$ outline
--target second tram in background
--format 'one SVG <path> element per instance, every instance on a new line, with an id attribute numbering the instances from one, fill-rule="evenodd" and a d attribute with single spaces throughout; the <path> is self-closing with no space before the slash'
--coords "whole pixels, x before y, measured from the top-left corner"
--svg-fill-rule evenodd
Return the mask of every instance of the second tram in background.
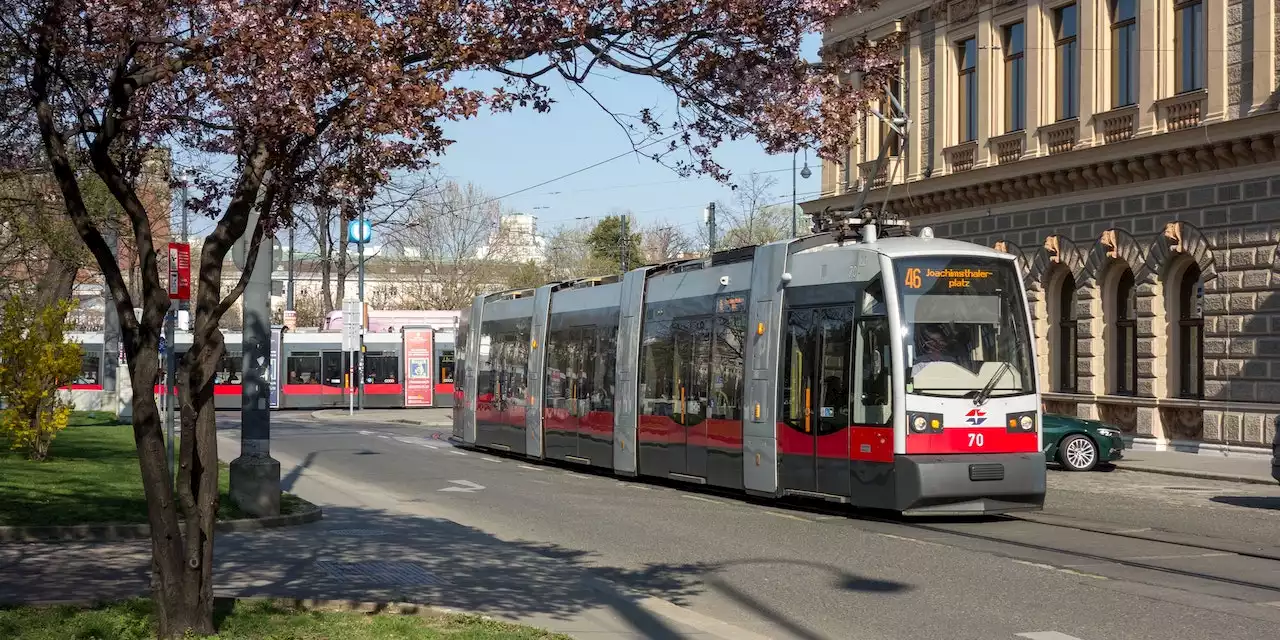
<path id="1" fill-rule="evenodd" d="M 768 497 L 805 496 L 911 514 L 995 513 L 1042 508 L 1046 486 L 1046 467 L 1041 449 L 1040 406 L 1028 304 L 1015 257 L 977 245 L 930 237 L 876 237 L 876 226 L 865 226 L 716 254 L 711 258 L 643 267 L 619 276 L 574 281 L 480 297 L 462 315 L 457 337 L 457 380 L 453 439 L 466 445 L 609 469 L 617 474 L 650 476 L 741 490 Z"/>

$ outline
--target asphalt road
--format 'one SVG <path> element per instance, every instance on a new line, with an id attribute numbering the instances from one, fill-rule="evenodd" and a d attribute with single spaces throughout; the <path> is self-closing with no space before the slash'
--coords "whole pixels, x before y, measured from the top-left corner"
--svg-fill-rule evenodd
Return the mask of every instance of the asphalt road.
<path id="1" fill-rule="evenodd" d="M 455 448 L 443 439 L 447 430 L 393 424 L 320 424 L 305 414 L 273 414 L 273 449 L 332 475 L 419 499 L 449 519 L 504 539 L 546 544 L 586 553 L 601 577 L 772 638 L 922 639 L 933 638 L 1080 640 L 1207 638 L 1252 640 L 1280 637 L 1280 561 L 1005 519 L 898 521 L 738 499 L 687 487 L 628 481 Z M 1112 522 L 1137 529 L 1156 528 L 1278 546 L 1280 490 L 1127 472 L 1076 474 L 1052 471 L 1047 513 Z M 286 486 L 300 470 L 284 468 Z"/>

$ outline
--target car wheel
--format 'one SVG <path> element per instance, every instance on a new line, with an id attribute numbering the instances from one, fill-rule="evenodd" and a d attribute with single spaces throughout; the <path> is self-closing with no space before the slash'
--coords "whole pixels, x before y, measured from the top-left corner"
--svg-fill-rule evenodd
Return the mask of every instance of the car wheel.
<path id="1" fill-rule="evenodd" d="M 1078 434 L 1073 434 L 1064 439 L 1059 447 L 1059 460 L 1065 468 L 1071 471 L 1083 472 L 1092 470 L 1098 463 L 1099 456 L 1096 444 L 1088 437 Z"/>

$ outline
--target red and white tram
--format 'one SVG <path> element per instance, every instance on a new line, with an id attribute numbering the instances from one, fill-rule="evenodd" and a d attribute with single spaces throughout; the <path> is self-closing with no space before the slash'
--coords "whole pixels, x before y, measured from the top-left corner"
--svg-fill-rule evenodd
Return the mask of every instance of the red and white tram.
<path id="1" fill-rule="evenodd" d="M 1041 508 L 1047 484 L 1040 429 L 1040 404 L 1029 308 L 1014 256 L 969 243 L 933 238 L 927 229 L 919 236 L 876 238 L 876 226 L 866 224 L 853 242 L 830 232 L 717 254 L 712 258 L 641 267 L 620 276 L 579 280 L 479 297 L 462 315 L 457 338 L 458 381 L 453 440 L 466 445 L 605 468 L 623 476 L 654 476 L 734 489 L 769 497 L 798 495 L 911 514 L 997 513 Z"/>

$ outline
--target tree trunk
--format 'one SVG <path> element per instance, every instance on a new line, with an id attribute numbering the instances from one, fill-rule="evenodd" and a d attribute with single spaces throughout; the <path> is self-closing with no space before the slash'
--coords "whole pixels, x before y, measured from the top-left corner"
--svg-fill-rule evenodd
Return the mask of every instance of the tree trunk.
<path id="1" fill-rule="evenodd" d="M 152 593 L 161 638 L 181 638 L 187 630 L 206 635 L 213 634 L 211 586 L 204 576 L 211 575 L 212 539 L 201 535 L 184 536 L 173 504 L 174 494 L 166 461 L 166 444 L 161 430 L 160 415 L 154 394 L 154 386 L 157 382 L 159 355 L 155 340 L 137 340 L 138 348 L 129 363 L 133 396 L 132 401 L 134 433 L 147 503 L 154 565 Z M 184 433 L 183 443 L 191 442 L 191 434 Z"/>
<path id="2" fill-rule="evenodd" d="M 340 305 L 345 299 L 345 289 L 347 270 L 347 249 L 344 229 L 345 225 L 345 220 L 339 215 L 339 229 L 338 240 L 334 244 L 337 255 L 337 269 L 336 302 Z"/>
<path id="3" fill-rule="evenodd" d="M 333 253 L 330 230 L 331 216 L 328 208 L 317 207 L 317 220 L 318 250 L 320 255 L 324 312 L 325 317 L 335 309 L 333 295 L 331 288 L 333 263 L 331 258 Z"/>

